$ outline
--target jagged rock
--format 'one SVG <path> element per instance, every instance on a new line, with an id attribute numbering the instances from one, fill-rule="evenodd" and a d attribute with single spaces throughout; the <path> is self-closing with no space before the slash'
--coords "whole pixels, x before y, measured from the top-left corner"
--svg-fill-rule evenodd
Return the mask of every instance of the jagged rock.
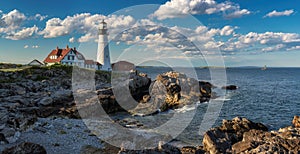
<path id="1" fill-rule="evenodd" d="M 295 127 L 300 128 L 300 117 L 298 116 L 294 116 L 294 117 L 292 122 Z"/>
<path id="2" fill-rule="evenodd" d="M 279 131 L 274 131 L 268 132 L 266 127 L 259 123 L 254 123 L 247 119 L 238 117 L 231 120 L 223 120 L 223 124 L 220 126 L 212 129 L 205 133 L 203 141 L 204 149 L 206 152 L 213 153 L 276 153 L 300 153 L 300 128 L 295 128 L 291 126 L 284 128 L 279 129 Z"/>
<path id="3" fill-rule="evenodd" d="M 0 89 L 0 98 L 2 98 L 10 96 L 10 90 L 6 89 Z"/>
<path id="4" fill-rule="evenodd" d="M 69 102 L 73 100 L 72 93 L 72 91 L 70 90 L 61 90 L 57 91 L 51 96 L 54 102 L 59 103 Z"/>
<path id="5" fill-rule="evenodd" d="M 39 105 L 48 106 L 52 104 L 53 103 L 53 99 L 50 97 L 45 97 L 41 99 L 38 103 Z"/>
<path id="6" fill-rule="evenodd" d="M 158 145 L 158 147 L 152 149 L 136 150 L 131 150 L 121 149 L 119 152 L 119 154 L 181 154 L 181 153 L 180 149 L 167 143 L 166 144 L 160 145 Z"/>
<path id="7" fill-rule="evenodd" d="M 33 143 L 27 142 L 23 142 L 25 143 L 22 143 L 16 146 L 14 146 L 10 148 L 5 149 L 2 153 L 3 154 L 45 154 L 47 153 L 45 149 L 45 148 L 40 145 Z"/>
<path id="8" fill-rule="evenodd" d="M 235 153 L 247 152 L 248 153 L 277 153 L 275 152 L 284 153 L 299 153 L 300 151 L 300 141 L 299 132 L 296 131 L 298 130 L 293 130 L 290 128 L 286 129 L 282 129 L 281 132 L 267 132 L 259 130 L 254 130 L 254 129 L 244 133 L 243 138 L 243 140 L 237 143 L 232 146 L 232 151 Z M 296 136 L 294 137 L 291 136 Z"/>
<path id="9" fill-rule="evenodd" d="M 142 101 L 140 102 L 145 103 L 146 103 L 150 101 L 151 97 L 150 95 L 144 95 Z"/>
<path id="10" fill-rule="evenodd" d="M 237 118 L 235 118 L 231 120 L 223 120 L 222 125 L 218 127 L 214 128 L 211 129 L 204 134 L 203 142 L 204 150 L 211 153 L 225 153 L 231 150 L 231 146 L 236 143 L 242 140 L 243 139 L 243 135 L 244 133 L 253 129 L 265 131 L 269 130 L 267 128 L 267 127 L 260 123 L 255 123 L 245 118 L 235 117 Z"/>
<path id="11" fill-rule="evenodd" d="M 227 86 L 223 86 L 222 89 L 231 90 L 237 90 L 239 88 L 235 85 L 229 85 Z"/>
<path id="12" fill-rule="evenodd" d="M 140 103 L 133 109 L 129 111 L 135 115 L 151 115 L 156 113 L 165 111 L 169 109 L 174 109 L 182 107 L 185 105 L 189 105 L 197 102 L 198 101 L 203 102 L 208 101 L 211 97 L 211 89 L 213 86 L 208 82 L 200 82 L 192 78 L 188 77 L 184 74 L 176 72 L 167 72 L 157 76 L 155 81 L 150 85 L 149 89 L 150 97 L 148 94 L 143 96 L 143 98 Z"/>
<path id="13" fill-rule="evenodd" d="M 104 142 L 104 147 L 102 148 L 92 147 L 94 146 L 88 145 L 82 146 L 81 151 L 80 149 L 80 154 L 117 154 L 120 150 L 120 148 L 118 148 L 109 144 L 105 143 Z"/>
<path id="14" fill-rule="evenodd" d="M 200 147 L 187 146 L 185 146 L 180 149 L 181 153 L 182 154 L 205 154 L 205 150 L 204 152 L 203 147 L 199 146 Z"/>
<path id="15" fill-rule="evenodd" d="M 132 71 L 130 72 L 125 71 L 121 72 L 113 72 L 112 77 L 112 85 L 113 93 L 117 101 L 123 109 L 128 110 L 134 109 L 137 105 L 142 99 L 144 95 L 149 95 L 149 87 L 151 83 L 151 79 L 141 74 L 137 71 Z"/>
<path id="16" fill-rule="evenodd" d="M 2 133 L 0 133 L 0 145 L 3 144 L 8 144 L 9 143 L 4 134 Z"/>
<path id="17" fill-rule="evenodd" d="M 204 102 L 208 102 L 212 96 L 212 88 L 214 87 L 211 83 L 203 81 L 199 81 L 200 99 L 199 97 L 199 99 L 201 103 Z"/>

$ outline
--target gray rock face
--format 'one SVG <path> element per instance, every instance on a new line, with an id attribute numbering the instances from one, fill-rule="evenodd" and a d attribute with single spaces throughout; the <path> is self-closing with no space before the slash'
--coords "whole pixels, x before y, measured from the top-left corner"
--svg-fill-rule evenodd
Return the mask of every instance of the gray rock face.
<path id="1" fill-rule="evenodd" d="M 52 104 L 53 103 L 53 99 L 50 97 L 45 97 L 41 99 L 38 104 L 40 105 L 47 106 Z"/>
<path id="2" fill-rule="evenodd" d="M 4 134 L 2 133 L 0 133 L 0 145 L 3 144 L 8 144 L 9 143 Z"/>

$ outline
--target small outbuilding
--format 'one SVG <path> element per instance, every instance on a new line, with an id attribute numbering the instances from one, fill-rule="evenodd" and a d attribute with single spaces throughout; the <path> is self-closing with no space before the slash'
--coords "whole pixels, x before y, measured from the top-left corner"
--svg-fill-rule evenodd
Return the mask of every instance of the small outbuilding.
<path id="1" fill-rule="evenodd" d="M 135 69 L 135 65 L 132 63 L 125 61 L 119 61 L 117 62 L 112 64 L 112 69 L 115 71 L 128 71 L 133 70 Z"/>
<path id="2" fill-rule="evenodd" d="M 29 63 L 27 64 L 30 66 L 42 66 L 45 64 L 36 59 L 35 59 L 33 60 Z"/>

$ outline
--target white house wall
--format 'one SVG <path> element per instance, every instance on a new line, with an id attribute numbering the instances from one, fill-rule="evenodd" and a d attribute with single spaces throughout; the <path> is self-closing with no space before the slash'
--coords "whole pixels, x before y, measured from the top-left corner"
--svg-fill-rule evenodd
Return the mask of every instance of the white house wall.
<path id="1" fill-rule="evenodd" d="M 71 54 L 71 50 L 61 61 L 61 64 L 74 65 L 76 65 L 80 67 L 84 67 L 84 60 L 79 60 L 74 52 L 73 53 L 73 50 Z M 67 58 L 70 56 L 70 59 Z M 74 57 L 74 60 L 71 58 Z"/>

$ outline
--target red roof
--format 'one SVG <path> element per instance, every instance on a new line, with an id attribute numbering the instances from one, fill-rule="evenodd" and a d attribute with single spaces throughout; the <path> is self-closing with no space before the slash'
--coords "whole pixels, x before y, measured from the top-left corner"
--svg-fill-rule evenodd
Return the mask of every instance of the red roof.
<path id="1" fill-rule="evenodd" d="M 75 50 L 77 49 L 68 48 L 66 49 L 58 49 L 52 50 L 50 54 L 45 58 L 44 63 L 57 63 L 61 62 L 61 61 L 70 51 L 74 51 L 77 56 L 78 59 L 82 59 L 83 60 L 84 58 L 82 54 L 77 51 Z M 51 56 L 55 56 L 57 57 L 56 59 L 52 58 L 51 57 Z M 78 55 L 81 55 L 82 58 L 78 57 Z"/>

